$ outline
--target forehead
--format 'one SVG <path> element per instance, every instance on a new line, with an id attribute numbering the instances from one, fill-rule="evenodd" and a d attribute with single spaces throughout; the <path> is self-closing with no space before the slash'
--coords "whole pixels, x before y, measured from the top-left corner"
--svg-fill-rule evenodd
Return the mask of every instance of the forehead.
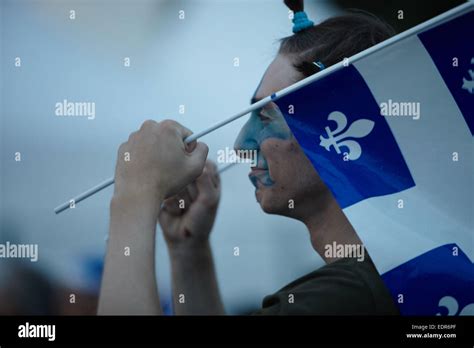
<path id="1" fill-rule="evenodd" d="M 280 90 L 289 86 L 303 77 L 302 74 L 293 67 L 293 63 L 290 57 L 286 55 L 278 54 L 267 69 L 255 93 L 254 98 L 260 99 L 268 96 Z"/>

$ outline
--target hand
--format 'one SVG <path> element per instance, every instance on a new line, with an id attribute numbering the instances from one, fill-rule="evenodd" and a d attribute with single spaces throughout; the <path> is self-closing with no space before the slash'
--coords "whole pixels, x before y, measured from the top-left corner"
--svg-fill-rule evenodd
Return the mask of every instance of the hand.
<path id="1" fill-rule="evenodd" d="M 132 197 L 143 202 L 155 201 L 159 204 L 165 198 L 178 192 L 189 183 L 194 181 L 203 171 L 208 151 L 206 144 L 193 142 L 187 145 L 183 142 L 185 138 L 193 133 L 178 123 L 170 120 L 166 120 L 159 123 L 152 121 L 146 121 L 137 132 L 132 133 L 127 142 L 121 145 L 119 149 L 115 175 L 115 187 L 114 196 Z"/>
<path id="2" fill-rule="evenodd" d="M 163 207 L 159 215 L 159 221 L 163 231 L 165 239 L 171 251 L 184 248 L 187 250 L 195 248 L 199 248 L 207 245 L 209 235 L 214 223 L 215 218 L 220 197 L 220 178 L 214 163 L 207 161 L 202 174 L 194 182 L 189 185 L 177 195 L 165 200 Z"/>

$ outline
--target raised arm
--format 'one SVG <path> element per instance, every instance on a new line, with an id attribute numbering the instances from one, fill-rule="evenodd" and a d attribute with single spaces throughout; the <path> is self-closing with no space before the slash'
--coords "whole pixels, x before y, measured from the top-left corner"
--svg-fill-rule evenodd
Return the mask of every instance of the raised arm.
<path id="1" fill-rule="evenodd" d="M 165 201 L 164 209 L 160 212 L 159 220 L 168 246 L 172 271 L 174 310 L 176 315 L 216 315 L 225 314 L 218 287 L 212 254 L 209 239 L 209 235 L 214 222 L 220 195 L 220 181 L 215 165 L 208 161 L 201 176 L 193 183 L 189 185 L 179 194 Z"/>
<path id="2" fill-rule="evenodd" d="M 162 314 L 155 276 L 155 231 L 160 205 L 166 197 L 176 194 L 201 174 L 204 166 L 208 150 L 206 144 L 198 143 L 187 145 L 182 140 L 192 133 L 174 121 L 164 121 L 159 124 L 153 121 L 146 121 L 138 131 L 131 134 L 128 141 L 119 147 L 115 176 L 115 189 L 110 208 L 110 216 L 109 237 L 98 307 L 98 314 L 138 315 L 153 314 Z"/>

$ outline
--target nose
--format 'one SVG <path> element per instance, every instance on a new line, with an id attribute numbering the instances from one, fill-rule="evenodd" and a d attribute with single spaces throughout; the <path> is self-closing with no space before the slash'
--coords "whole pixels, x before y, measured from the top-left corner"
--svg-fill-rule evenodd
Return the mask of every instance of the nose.
<path id="1" fill-rule="evenodd" d="M 240 150 L 259 150 L 259 145 L 255 135 L 255 125 L 252 124 L 252 118 L 250 118 L 245 124 L 240 131 L 235 141 L 234 145 L 234 149 L 238 154 Z"/>

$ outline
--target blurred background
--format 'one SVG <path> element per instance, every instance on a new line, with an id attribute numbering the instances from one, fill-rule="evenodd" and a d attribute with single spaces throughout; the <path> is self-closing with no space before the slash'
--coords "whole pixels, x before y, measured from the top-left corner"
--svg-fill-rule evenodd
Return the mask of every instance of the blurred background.
<path id="1" fill-rule="evenodd" d="M 1 42 L 0 113 L 0 242 L 39 244 L 39 261 L 0 259 L 0 314 L 95 314 L 108 230 L 109 202 L 113 192 L 111 187 L 59 215 L 54 215 L 53 208 L 113 174 L 117 147 L 147 119 L 174 119 L 196 132 L 245 108 L 278 47 L 278 39 L 290 35 L 292 25 L 284 1 L 266 0 L 133 0 L 0 0 Z M 307 231 L 301 223 L 280 217 L 265 215 L 255 201 L 253 187 L 247 177 L 248 165 L 238 165 L 222 174 L 222 200 L 211 239 L 221 292 L 229 314 L 245 314 L 260 307 L 263 296 L 274 292 L 291 281 L 321 266 L 322 260 L 311 247 Z M 364 9 L 381 16 L 401 32 L 464 1 L 306 1 L 306 12 L 317 23 L 350 7 Z M 172 313 L 168 255 L 162 236 L 157 234 L 157 274 L 161 297 L 166 313 Z M 209 145 L 211 159 L 216 159 L 218 150 L 231 147 L 245 117 L 200 139 Z M 96 102 L 96 114 L 93 120 L 82 117 L 56 117 L 55 104 L 64 100 Z M 21 58 L 21 67 L 14 66 L 16 57 Z M 234 256 L 234 247 L 240 247 L 240 256 Z M 404 19 L 398 19 L 399 10 L 404 10 Z M 21 153 L 21 161 L 15 161 L 16 152 Z M 70 294 L 75 294 L 75 303 L 70 303 Z M 128 57 L 131 66 L 123 66 Z M 69 17 L 74 10 L 75 20 Z"/>

